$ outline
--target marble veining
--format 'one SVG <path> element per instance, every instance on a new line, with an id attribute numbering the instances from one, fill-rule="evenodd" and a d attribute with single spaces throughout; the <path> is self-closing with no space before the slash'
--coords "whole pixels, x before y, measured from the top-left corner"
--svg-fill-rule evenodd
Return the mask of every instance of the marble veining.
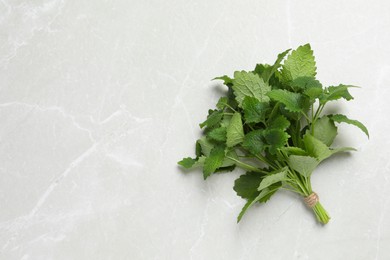
<path id="1" fill-rule="evenodd" d="M 390 41 L 390 2 L 382 0 L 368 1 L 311 1 L 307 0 L 215 1 L 73 1 L 58 0 L 16 1 L 2 0 L 0 4 L 0 259 L 305 259 L 390 259 L 390 177 L 389 149 L 390 79 L 390 53 L 387 46 Z M 276 194 L 270 203 L 252 208 L 239 225 L 235 219 L 245 202 L 232 190 L 233 182 L 243 171 L 216 175 L 204 182 L 199 170 L 185 174 L 175 165 L 178 160 L 194 152 L 194 142 L 201 134 L 198 125 L 225 89 L 211 78 L 243 69 L 250 70 L 256 62 L 272 63 L 280 51 L 311 42 L 315 53 L 319 78 L 325 86 L 342 82 L 363 87 L 352 91 L 355 101 L 332 107 L 364 122 L 370 131 L 369 141 L 357 130 L 347 126 L 340 126 L 337 144 L 357 147 L 358 152 L 327 161 L 316 170 L 312 180 L 322 201 L 332 218 L 327 227 L 320 226 L 298 197 L 284 192 Z"/>

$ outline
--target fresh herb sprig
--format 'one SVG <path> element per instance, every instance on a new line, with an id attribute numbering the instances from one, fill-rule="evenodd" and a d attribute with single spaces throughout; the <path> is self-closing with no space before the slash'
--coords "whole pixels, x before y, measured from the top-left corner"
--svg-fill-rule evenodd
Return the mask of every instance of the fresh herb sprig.
<path id="1" fill-rule="evenodd" d="M 257 64 L 253 71 L 236 71 L 233 78 L 225 76 L 215 78 L 224 82 L 228 89 L 226 96 L 220 98 L 215 109 L 210 109 L 207 118 L 200 126 L 204 131 L 204 136 L 196 141 L 196 158 L 187 157 L 177 163 L 185 168 L 203 167 L 204 180 L 214 173 L 222 171 L 232 171 L 236 166 L 248 171 L 235 181 L 234 189 L 238 195 L 247 201 L 238 217 L 238 223 L 247 210 L 256 203 L 263 203 L 269 200 L 278 190 L 282 189 L 297 193 L 302 196 L 309 207 L 313 209 L 318 221 L 324 224 L 328 223 L 330 217 L 319 201 L 311 186 L 311 176 L 316 167 L 324 160 L 337 153 L 356 150 L 350 147 L 335 148 L 331 146 L 337 134 L 337 123 L 349 123 L 359 128 L 369 137 L 368 129 L 360 122 L 341 114 L 322 115 L 325 106 L 333 101 L 343 99 L 348 101 L 353 99 L 349 91 L 352 85 L 343 85 L 324 87 L 316 78 L 316 64 L 310 44 L 306 44 L 292 51 L 290 49 L 278 55 L 277 59 L 273 65 Z"/>

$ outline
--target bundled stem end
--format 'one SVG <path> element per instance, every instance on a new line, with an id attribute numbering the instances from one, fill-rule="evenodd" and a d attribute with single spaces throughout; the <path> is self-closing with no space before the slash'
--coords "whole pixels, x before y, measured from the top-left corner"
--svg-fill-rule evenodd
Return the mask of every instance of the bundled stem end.
<path id="1" fill-rule="evenodd" d="M 304 198 L 304 201 L 307 206 L 313 210 L 316 216 L 318 221 L 323 224 L 327 224 L 328 223 L 330 218 L 328 214 L 319 201 L 319 199 L 318 195 L 314 192 L 313 191 L 310 195 Z"/>

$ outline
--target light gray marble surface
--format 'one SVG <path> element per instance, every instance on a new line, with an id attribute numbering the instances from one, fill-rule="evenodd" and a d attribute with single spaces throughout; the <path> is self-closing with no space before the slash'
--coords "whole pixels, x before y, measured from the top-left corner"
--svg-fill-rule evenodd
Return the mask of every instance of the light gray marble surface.
<path id="1" fill-rule="evenodd" d="M 58 0 L 16 1 L 2 0 L 0 4 L 0 259 L 296 259 L 390 259 L 390 140 L 390 2 L 385 0 L 314 1 L 310 0 L 194 1 L 74 1 Z M 194 140 L 200 136 L 199 124 L 219 97 L 221 88 L 210 82 L 211 78 L 241 69 L 250 70 L 258 62 L 272 63 L 280 51 L 311 42 L 316 55 L 319 79 L 326 85 L 344 83 L 363 86 L 352 90 L 355 100 L 347 104 L 342 102 L 333 108 L 365 123 L 371 132 L 370 141 L 354 127 L 341 126 L 337 143 L 355 146 L 358 152 L 328 160 L 318 168 L 313 177 L 313 184 L 332 219 L 326 227 L 320 226 L 298 197 L 285 193 L 276 194 L 269 203 L 251 209 L 239 225 L 235 219 L 245 202 L 232 189 L 234 180 L 243 172 L 216 175 L 203 182 L 200 170 L 184 175 L 175 163 L 183 157 L 194 153 Z"/>

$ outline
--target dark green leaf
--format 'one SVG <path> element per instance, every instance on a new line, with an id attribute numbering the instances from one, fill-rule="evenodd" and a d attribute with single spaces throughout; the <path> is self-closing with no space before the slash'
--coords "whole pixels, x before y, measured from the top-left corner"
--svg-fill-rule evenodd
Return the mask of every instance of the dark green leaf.
<path id="1" fill-rule="evenodd" d="M 223 80 L 225 85 L 230 86 L 234 85 L 233 84 L 233 79 L 232 79 L 226 75 L 218 77 L 217 77 L 212 80 Z"/>
<path id="2" fill-rule="evenodd" d="M 264 176 L 265 175 L 260 173 L 254 172 L 247 172 L 246 174 L 242 175 L 235 181 L 233 189 L 236 191 L 237 195 L 245 199 L 249 199 L 254 198 L 260 193 L 257 189 L 259 186 L 261 181 Z"/>
<path id="3" fill-rule="evenodd" d="M 246 123 L 255 123 L 264 122 L 266 114 L 268 113 L 269 107 L 268 103 L 264 102 L 260 102 L 257 98 L 248 96 L 246 96 L 243 101 L 242 106 L 244 111 L 244 115 Z"/>
<path id="4" fill-rule="evenodd" d="M 256 198 L 252 199 L 249 199 L 240 213 L 238 217 L 237 222 L 239 222 L 240 221 L 247 210 L 256 203 L 260 201 L 261 202 L 265 201 L 269 199 L 270 195 L 274 194 L 279 188 L 281 186 L 277 185 L 276 185 L 271 187 L 263 189 Z"/>
<path id="5" fill-rule="evenodd" d="M 223 113 L 223 111 L 215 110 L 209 110 L 209 114 L 207 118 L 203 123 L 199 124 L 199 125 L 202 129 L 205 125 L 206 126 L 210 128 L 220 123 L 222 119 Z"/>
<path id="6" fill-rule="evenodd" d="M 245 135 L 243 145 L 244 148 L 254 155 L 257 155 L 264 151 L 265 147 L 265 140 L 263 134 L 263 130 L 254 130 Z"/>
<path id="7" fill-rule="evenodd" d="M 287 142 L 289 135 L 285 132 L 283 130 L 277 129 L 266 129 L 268 130 L 264 131 L 264 137 L 268 145 L 270 153 L 273 154 L 275 154 L 277 150 L 278 149 L 284 147 Z"/>

